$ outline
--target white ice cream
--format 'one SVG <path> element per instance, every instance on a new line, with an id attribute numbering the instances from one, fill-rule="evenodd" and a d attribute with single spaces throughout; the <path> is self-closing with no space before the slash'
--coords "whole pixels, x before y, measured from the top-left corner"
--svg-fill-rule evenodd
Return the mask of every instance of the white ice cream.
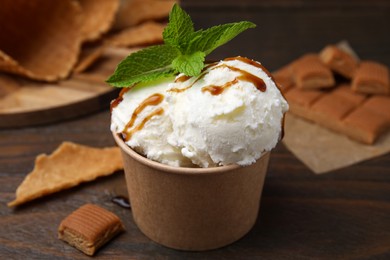
<path id="1" fill-rule="evenodd" d="M 138 106 L 149 97 L 159 93 L 164 96 L 162 102 L 157 105 L 151 105 L 147 106 L 136 116 L 132 127 L 127 128 L 128 131 L 132 131 L 138 126 L 150 115 L 161 108 L 163 110 L 161 115 L 156 115 L 147 120 L 142 129 L 134 132 L 126 143 L 128 145 L 139 153 L 146 155 L 149 159 L 173 166 L 192 166 L 191 161 L 183 156 L 181 154 L 180 148 L 170 145 L 167 141 L 168 137 L 172 132 L 172 124 L 170 118 L 167 113 L 168 109 L 168 104 L 166 101 L 167 90 L 169 89 L 169 85 L 174 79 L 174 77 L 150 83 L 141 83 L 130 89 L 124 89 L 126 92 L 122 96 L 123 100 L 119 102 L 117 106 L 112 109 L 111 118 L 111 131 L 121 133 L 125 131 L 126 125 L 130 122 L 133 115 Z"/>
<path id="2" fill-rule="evenodd" d="M 191 166 L 191 161 L 194 166 L 207 167 L 236 163 L 240 165 L 248 165 L 253 163 L 265 152 L 275 147 L 280 138 L 284 113 L 288 110 L 288 105 L 271 78 L 262 68 L 260 64 L 243 58 L 235 58 L 210 65 L 199 77 L 187 78 L 180 74 L 172 84 L 172 79 L 151 83 L 146 87 L 138 85 L 123 95 L 123 101 L 112 110 L 112 120 L 111 131 L 122 132 L 140 103 L 152 95 L 158 93 L 164 96 L 162 102 L 157 105 L 145 107 L 143 111 L 137 115 L 133 128 L 140 124 L 144 119 L 148 119 L 142 129 L 135 132 L 126 143 L 131 147 L 151 159 L 173 166 Z M 164 109 L 162 114 L 147 118 L 154 111 L 159 108 Z"/>

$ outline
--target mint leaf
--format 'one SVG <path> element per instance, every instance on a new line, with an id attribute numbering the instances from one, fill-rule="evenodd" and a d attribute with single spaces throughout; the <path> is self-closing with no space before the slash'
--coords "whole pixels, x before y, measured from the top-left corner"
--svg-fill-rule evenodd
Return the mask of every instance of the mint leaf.
<path id="1" fill-rule="evenodd" d="M 164 28 L 163 35 L 164 43 L 173 46 L 177 47 L 178 49 L 182 49 L 190 40 L 194 31 L 193 23 L 189 15 L 182 9 L 176 4 L 175 4 L 172 9 L 169 15 L 169 22 L 165 29 Z"/>
<path id="2" fill-rule="evenodd" d="M 193 53 L 185 55 L 181 55 L 177 57 L 177 58 L 173 60 L 172 65 L 175 70 L 183 73 L 188 76 L 195 76 L 199 75 L 204 66 L 205 54 L 204 52 L 198 51 Z"/>
<path id="3" fill-rule="evenodd" d="M 243 22 L 225 24 L 212 27 L 204 31 L 197 31 L 194 36 L 193 40 L 190 43 L 187 51 L 191 53 L 195 51 L 202 51 L 206 53 L 206 55 L 210 54 L 213 50 L 229 41 L 245 30 L 256 27 L 256 24 L 246 21 L 241 21 Z"/>
<path id="4" fill-rule="evenodd" d="M 209 54 L 218 47 L 226 43 L 242 32 L 249 28 L 254 28 L 256 25 L 250 22 L 246 21 L 215 26 L 206 30 L 202 30 L 194 31 L 193 22 L 188 14 L 175 3 L 169 15 L 169 22 L 163 33 L 164 45 L 154 46 L 139 51 L 130 55 L 119 64 L 114 73 L 107 81 L 111 85 L 119 87 L 127 87 L 139 82 L 152 80 L 179 72 L 189 76 L 196 76 L 200 74 L 204 66 L 205 56 Z"/>
<path id="5" fill-rule="evenodd" d="M 131 54 L 119 63 L 114 73 L 106 82 L 117 87 L 128 87 L 141 81 L 150 81 L 165 76 L 174 74 L 174 70 L 172 64 L 173 60 L 179 56 L 180 52 L 175 48 L 169 45 L 158 45 L 143 49 L 137 52 Z"/>

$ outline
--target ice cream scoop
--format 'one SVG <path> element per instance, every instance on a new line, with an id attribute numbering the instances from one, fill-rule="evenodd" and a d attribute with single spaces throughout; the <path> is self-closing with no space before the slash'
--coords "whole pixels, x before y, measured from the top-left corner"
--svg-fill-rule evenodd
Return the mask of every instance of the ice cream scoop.
<path id="1" fill-rule="evenodd" d="M 254 163 L 261 155 L 275 147 L 281 136 L 284 113 L 288 110 L 288 105 L 274 82 L 270 73 L 259 63 L 243 57 L 235 57 L 207 65 L 198 77 L 188 77 L 182 74 L 176 77 L 158 81 L 138 84 L 122 93 L 112 104 L 112 117 L 111 130 L 121 134 L 127 145 L 150 159 L 173 166 L 188 166 L 211 167 L 221 165 L 236 164 L 244 166 Z"/>
<path id="2" fill-rule="evenodd" d="M 123 88 L 118 98 L 111 103 L 111 131 L 120 133 L 128 146 L 152 160 L 173 166 L 192 166 L 191 161 L 182 155 L 179 147 L 172 146 L 168 142 L 168 137 L 172 132 L 172 123 L 168 113 L 167 95 L 169 95 L 168 89 L 170 88 L 170 83 L 174 80 L 174 76 L 156 81 L 145 83 L 140 83 L 130 88 Z"/>

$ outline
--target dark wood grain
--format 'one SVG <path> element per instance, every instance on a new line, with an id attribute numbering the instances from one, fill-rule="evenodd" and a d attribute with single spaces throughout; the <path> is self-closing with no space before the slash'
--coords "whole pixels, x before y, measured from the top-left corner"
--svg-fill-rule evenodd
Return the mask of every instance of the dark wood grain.
<path id="1" fill-rule="evenodd" d="M 64 140 L 100 147 L 115 145 L 109 130 L 110 117 L 107 105 L 104 111 L 75 119 L 45 126 L 0 130 L 0 259 L 91 259 L 57 239 L 57 228 L 61 220 L 78 207 L 88 202 L 96 203 L 118 215 L 124 222 L 127 231 L 119 236 L 97 253 L 96 259 L 129 259 L 152 258 L 195 259 L 359 259 L 390 259 L 390 154 L 386 155 L 323 175 L 314 175 L 281 144 L 273 151 L 264 189 L 259 217 L 254 227 L 245 237 L 233 244 L 223 248 L 206 252 L 182 252 L 160 246 L 146 238 L 136 227 L 129 211 L 110 202 L 113 196 L 127 194 L 122 172 L 38 200 L 16 209 L 9 209 L 5 204 L 13 198 L 16 188 L 33 166 L 35 156 L 41 153 L 50 153 Z M 258 1 L 228 1 L 182 1 L 185 8 L 194 18 L 196 25 L 203 27 L 223 22 L 247 19 L 258 23 L 258 29 L 246 32 L 214 54 L 213 59 L 240 54 L 260 60 L 270 69 L 274 69 L 307 51 L 317 51 L 326 44 L 345 39 L 349 41 L 362 57 L 378 60 L 390 66 L 390 38 L 388 32 L 390 2 L 386 1 L 274 1 Z"/>

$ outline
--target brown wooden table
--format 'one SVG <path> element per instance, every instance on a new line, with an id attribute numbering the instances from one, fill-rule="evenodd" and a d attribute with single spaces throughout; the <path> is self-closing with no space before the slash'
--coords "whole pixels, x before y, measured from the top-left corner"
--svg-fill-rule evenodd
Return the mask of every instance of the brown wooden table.
<path id="1" fill-rule="evenodd" d="M 127 231 L 99 251 L 95 257 L 99 259 L 168 258 L 180 259 L 197 258 L 248 259 L 390 259 L 390 154 L 386 155 L 346 168 L 323 175 L 315 175 L 297 159 L 281 144 L 274 150 L 264 188 L 259 217 L 254 227 L 244 238 L 227 247 L 206 252 L 182 252 L 160 246 L 146 238 L 135 226 L 130 211 L 112 203 L 111 198 L 116 195 L 126 194 L 123 172 L 41 199 L 16 209 L 9 209 L 5 204 L 13 198 L 16 187 L 33 167 L 34 157 L 40 153 L 50 153 L 64 140 L 100 147 L 114 145 L 109 129 L 110 116 L 107 108 L 98 113 L 56 124 L 18 129 L 0 130 L 0 259 L 89 259 L 80 252 L 57 239 L 57 228 L 61 220 L 72 211 L 88 202 L 96 203 L 114 212 L 124 221 Z M 258 28 L 247 32 L 211 55 L 210 59 L 220 59 L 227 56 L 243 55 L 256 59 L 272 70 L 308 51 L 319 51 L 324 45 L 347 39 L 362 58 L 375 60 L 390 65 L 390 40 L 388 27 L 390 23 L 390 1 L 384 1 L 273 1 L 202 1 L 182 1 L 185 8 L 192 16 L 198 28 L 225 22 L 246 19 L 256 23 Z"/>

